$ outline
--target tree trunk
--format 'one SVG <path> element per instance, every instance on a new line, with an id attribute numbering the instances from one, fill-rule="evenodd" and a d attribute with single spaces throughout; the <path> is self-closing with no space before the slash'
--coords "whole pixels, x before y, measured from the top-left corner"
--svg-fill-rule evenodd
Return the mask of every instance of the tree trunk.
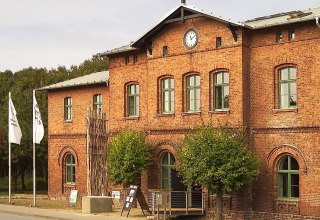
<path id="1" fill-rule="evenodd" d="M 216 194 L 216 209 L 215 220 L 222 220 L 222 211 L 223 207 L 221 206 L 223 206 L 222 202 L 223 198 L 223 191 L 221 189 L 217 189 Z"/>
<path id="2" fill-rule="evenodd" d="M 25 169 L 22 169 L 20 174 L 21 176 L 21 181 L 22 191 L 26 191 L 27 189 L 25 183 Z"/>
<path id="3" fill-rule="evenodd" d="M 17 184 L 18 180 L 18 176 L 17 172 L 13 172 L 12 179 L 12 190 L 13 192 L 17 192 L 17 187 L 18 189 Z"/>

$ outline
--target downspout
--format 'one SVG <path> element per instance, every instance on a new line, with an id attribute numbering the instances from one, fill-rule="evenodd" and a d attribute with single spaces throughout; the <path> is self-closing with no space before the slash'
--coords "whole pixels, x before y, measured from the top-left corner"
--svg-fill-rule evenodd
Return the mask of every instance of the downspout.
<path id="1" fill-rule="evenodd" d="M 317 17 L 315 18 L 316 22 L 316 24 L 320 29 L 319 18 L 319 17 Z"/>

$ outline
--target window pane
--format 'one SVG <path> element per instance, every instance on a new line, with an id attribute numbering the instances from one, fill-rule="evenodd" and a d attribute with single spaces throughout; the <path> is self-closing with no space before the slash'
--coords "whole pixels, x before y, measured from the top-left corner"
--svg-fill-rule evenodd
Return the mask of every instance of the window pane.
<path id="1" fill-rule="evenodd" d="M 168 102 L 169 100 L 169 95 L 170 95 L 169 91 L 165 91 L 164 94 L 164 102 Z"/>
<path id="2" fill-rule="evenodd" d="M 290 103 L 290 106 L 296 106 L 297 102 L 297 98 L 296 93 L 297 92 L 296 89 L 296 83 L 294 82 L 292 83 L 290 83 L 290 101 L 289 99 Z"/>
<path id="3" fill-rule="evenodd" d="M 280 86 L 280 95 L 288 95 L 288 83 L 282 83 Z"/>
<path id="4" fill-rule="evenodd" d="M 136 86 L 132 85 L 130 87 L 130 94 L 135 94 L 135 87 Z"/>
<path id="5" fill-rule="evenodd" d="M 71 167 L 69 166 L 67 166 L 67 182 L 72 182 L 72 178 Z"/>
<path id="6" fill-rule="evenodd" d="M 222 109 L 222 87 L 220 86 L 216 86 L 215 89 L 215 109 Z"/>
<path id="7" fill-rule="evenodd" d="M 192 76 L 188 77 L 187 83 L 188 81 L 188 86 L 194 86 L 194 76 Z"/>
<path id="8" fill-rule="evenodd" d="M 290 165 L 291 165 L 290 169 L 293 170 L 299 170 L 299 166 L 297 160 L 296 161 L 293 157 L 289 158 L 291 159 L 290 162 L 291 160 Z"/>
<path id="9" fill-rule="evenodd" d="M 139 115 L 139 96 L 136 96 L 135 99 L 135 115 Z"/>
<path id="10" fill-rule="evenodd" d="M 162 158 L 162 165 L 169 165 L 169 153 L 165 153 Z"/>
<path id="11" fill-rule="evenodd" d="M 164 167 L 162 167 L 162 178 L 165 179 L 169 178 L 169 171 L 170 167 L 168 166 Z"/>
<path id="12" fill-rule="evenodd" d="M 171 92 L 171 111 L 174 112 L 174 92 Z"/>
<path id="13" fill-rule="evenodd" d="M 195 109 L 196 111 L 200 111 L 200 106 L 201 102 L 200 104 L 200 99 L 197 99 L 196 101 L 196 105 Z"/>
<path id="14" fill-rule="evenodd" d="M 190 96 L 189 100 L 190 98 L 190 102 L 194 102 L 195 92 L 192 88 L 190 91 L 189 89 L 189 98 Z"/>
<path id="15" fill-rule="evenodd" d="M 170 153 L 170 163 L 171 167 L 173 165 L 175 165 L 175 160 L 174 156 Z"/>
<path id="16" fill-rule="evenodd" d="M 164 88 L 167 89 L 169 88 L 169 79 L 164 79 Z"/>
<path id="17" fill-rule="evenodd" d="M 134 98 L 132 95 L 130 98 L 129 96 L 129 115 L 135 115 L 135 111 Z"/>
<path id="18" fill-rule="evenodd" d="M 296 68 L 292 67 L 289 69 L 290 75 L 290 79 L 296 79 Z"/>
<path id="19" fill-rule="evenodd" d="M 283 107 L 288 107 L 289 105 L 288 97 L 290 96 L 287 95 L 283 95 L 285 96 L 281 96 L 280 101 L 280 106 Z"/>
<path id="20" fill-rule="evenodd" d="M 288 68 L 284 68 L 286 69 L 281 69 L 280 72 L 280 80 L 288 80 Z"/>
<path id="21" fill-rule="evenodd" d="M 279 169 L 282 170 L 288 170 L 289 169 L 288 164 L 288 156 L 285 156 L 285 157 L 281 159 Z"/>
<path id="22" fill-rule="evenodd" d="M 195 86 L 200 86 L 200 77 L 201 76 L 197 75 L 195 77 Z"/>
<path id="23" fill-rule="evenodd" d="M 170 189 L 169 186 L 169 179 L 162 179 L 162 189 Z"/>
<path id="24" fill-rule="evenodd" d="M 288 174 L 279 174 L 280 181 L 279 188 L 280 197 L 288 197 Z"/>
<path id="25" fill-rule="evenodd" d="M 291 177 L 291 197 L 299 197 L 299 175 L 297 174 L 292 174 Z"/>
<path id="26" fill-rule="evenodd" d="M 165 102 L 164 105 L 164 110 L 165 112 L 169 112 L 170 111 L 169 106 L 169 102 Z"/>
<path id="27" fill-rule="evenodd" d="M 174 86 L 174 79 L 170 79 L 171 81 L 171 87 L 173 90 Z"/>
<path id="28" fill-rule="evenodd" d="M 229 108 L 229 86 L 225 86 L 224 89 L 224 101 L 223 99 L 224 103 L 224 108 Z"/>
<path id="29" fill-rule="evenodd" d="M 227 84 L 229 83 L 229 73 L 225 72 L 224 75 L 224 83 Z"/>
<path id="30" fill-rule="evenodd" d="M 222 73 L 217 73 L 216 76 L 216 84 L 222 84 Z"/>
<path id="31" fill-rule="evenodd" d="M 296 88 L 296 84 L 297 83 L 294 82 L 290 83 L 290 95 L 296 95 L 297 93 Z"/>

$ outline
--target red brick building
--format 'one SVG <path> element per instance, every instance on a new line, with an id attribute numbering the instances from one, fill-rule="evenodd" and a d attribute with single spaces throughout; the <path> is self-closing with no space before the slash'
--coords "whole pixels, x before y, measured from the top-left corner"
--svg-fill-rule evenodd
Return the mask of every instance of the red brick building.
<path id="1" fill-rule="evenodd" d="M 216 126 L 227 123 L 232 126 L 244 126 L 250 129 L 249 137 L 251 146 L 260 159 L 259 175 L 252 187 L 235 193 L 230 200 L 230 212 L 247 211 L 252 218 L 271 219 L 278 217 L 290 219 L 293 215 L 320 216 L 320 158 L 320 118 L 316 111 L 320 108 L 317 96 L 320 88 L 320 63 L 318 51 L 320 51 L 320 30 L 317 16 L 320 16 L 320 8 L 286 13 L 263 17 L 241 23 L 221 18 L 186 5 L 181 5 L 147 33 L 130 45 L 98 54 L 109 58 L 109 78 L 98 84 L 68 86 L 69 82 L 64 82 L 62 87 L 48 87 L 49 93 L 49 196 L 62 195 L 68 187 L 74 187 L 80 190 L 82 195 L 86 195 L 86 181 L 85 126 L 84 121 L 85 109 L 93 105 L 93 95 L 102 94 L 102 109 L 107 113 L 109 131 L 111 135 L 125 128 L 130 128 L 145 131 L 153 156 L 153 162 L 148 171 L 142 175 L 141 183 L 142 189 L 181 189 L 176 173 L 171 169 L 174 165 L 176 150 L 189 129 L 204 123 Z M 72 121 L 64 119 L 68 114 L 68 97 L 72 97 Z M 66 169 L 75 171 L 74 181 L 67 185 Z M 74 160 L 66 158 L 73 154 Z M 107 76 L 106 71 L 98 74 Z M 284 212 L 291 215 L 279 215 Z"/>

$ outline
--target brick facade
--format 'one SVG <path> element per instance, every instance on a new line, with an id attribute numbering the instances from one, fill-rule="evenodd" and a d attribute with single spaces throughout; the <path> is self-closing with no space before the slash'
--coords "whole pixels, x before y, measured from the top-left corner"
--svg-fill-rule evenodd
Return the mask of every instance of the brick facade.
<path id="1" fill-rule="evenodd" d="M 110 79 L 108 88 L 100 86 L 60 90 L 49 92 L 49 194 L 53 196 L 63 194 L 63 158 L 66 152 L 73 152 L 77 156 L 76 186 L 82 194 L 86 194 L 86 174 L 85 131 L 84 116 L 86 107 L 92 106 L 92 94 L 102 93 L 104 98 L 103 110 L 107 112 L 109 132 L 113 135 L 126 127 L 146 132 L 153 156 L 153 161 L 149 169 L 142 176 L 142 186 L 144 190 L 161 188 L 161 177 L 160 166 L 162 154 L 170 151 L 174 156 L 186 133 L 191 129 L 202 124 L 210 124 L 215 127 L 222 123 L 232 126 L 245 126 L 250 130 L 249 137 L 251 148 L 260 157 L 259 175 L 252 185 L 234 193 L 228 204 L 230 213 L 241 211 L 251 211 L 241 215 L 256 219 L 284 218 L 302 219 L 309 218 L 304 216 L 320 216 L 319 158 L 320 122 L 317 112 L 320 106 L 317 98 L 320 85 L 319 71 L 320 29 L 311 21 L 254 30 L 243 27 L 236 27 L 237 41 L 229 25 L 217 20 L 204 17 L 198 17 L 179 22 L 171 23 L 152 36 L 152 56 L 145 45 L 137 49 L 119 53 L 109 54 L 110 64 L 109 69 Z M 291 200 L 278 199 L 278 163 L 283 155 L 291 155 L 299 163 L 299 199 Z M 292 109 L 279 109 L 278 69 L 287 66 L 294 66 L 297 70 L 297 107 Z M 230 106 L 228 111 L 213 111 L 213 74 L 221 70 L 228 71 L 230 78 Z M 191 74 L 199 74 L 201 81 L 201 111 L 194 113 L 186 112 L 186 77 Z M 160 79 L 167 76 L 174 78 L 174 114 L 161 114 Z M 127 117 L 127 85 L 131 83 L 139 84 L 139 117 Z M 63 98 L 70 95 L 74 98 L 74 121 L 70 123 L 63 122 Z M 191 28 L 198 32 L 199 38 L 197 46 L 191 50 L 186 49 L 183 43 L 184 33 Z M 295 38 L 292 42 L 288 40 L 289 30 L 295 30 Z M 276 43 L 276 34 L 279 30 L 283 34 L 281 43 Z M 222 37 L 222 46 L 216 49 L 216 37 Z M 163 56 L 163 46 L 168 47 L 168 55 Z M 236 219 L 230 216 L 240 216 L 227 213 L 229 219 Z M 125 63 L 125 56 L 129 56 L 129 63 Z M 137 63 L 133 62 L 133 56 L 137 56 Z"/>
<path id="2" fill-rule="evenodd" d="M 48 180 L 48 193 L 50 197 L 60 197 L 68 194 L 70 190 L 75 188 L 79 190 L 80 195 L 87 195 L 87 161 L 86 138 L 86 118 L 87 107 L 92 109 L 93 103 L 93 96 L 96 94 L 102 94 L 103 101 L 102 104 L 102 108 L 104 112 L 108 112 L 109 98 L 108 100 L 109 93 L 106 85 L 98 85 L 68 89 L 50 90 L 48 94 L 48 159 L 48 171 L 49 175 Z M 75 184 L 66 184 L 65 175 L 65 159 L 68 154 L 72 154 L 75 159 L 75 173 L 76 175 Z M 72 96 L 72 104 L 73 116 L 72 121 L 65 121 L 64 116 L 64 98 Z"/>

